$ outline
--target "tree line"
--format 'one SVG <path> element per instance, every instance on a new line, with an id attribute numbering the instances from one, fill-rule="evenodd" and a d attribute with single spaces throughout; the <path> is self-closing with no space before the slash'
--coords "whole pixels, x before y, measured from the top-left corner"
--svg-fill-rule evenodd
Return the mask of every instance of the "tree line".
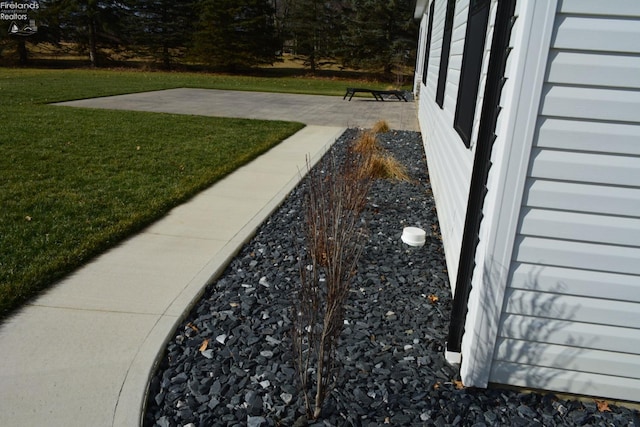
<path id="1" fill-rule="evenodd" d="M 166 69 L 186 64 L 201 64 L 214 69 L 237 71 L 278 61 L 286 52 L 304 60 L 305 65 L 313 72 L 327 63 L 358 69 L 378 70 L 390 74 L 399 66 L 413 64 L 418 27 L 413 19 L 413 1 L 409 0 L 157 0 L 39 0 L 40 6 L 36 14 L 38 33 L 29 37 L 11 36 L 4 32 L 0 36 L 0 57 L 17 56 L 23 64 L 29 60 L 29 48 L 44 42 L 59 46 L 72 46 L 95 67 L 104 66 L 113 52 L 125 52 L 131 56 L 143 57 Z"/>

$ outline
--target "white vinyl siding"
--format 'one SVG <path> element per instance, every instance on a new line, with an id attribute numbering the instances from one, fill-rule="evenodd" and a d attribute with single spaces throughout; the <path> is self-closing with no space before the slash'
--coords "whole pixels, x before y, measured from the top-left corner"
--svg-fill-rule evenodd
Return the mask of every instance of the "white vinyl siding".
<path id="1" fill-rule="evenodd" d="M 580 150 L 584 152 L 604 152 L 614 154 L 631 154 L 640 155 L 640 126 L 636 123 L 618 123 L 602 122 L 549 118 L 542 117 L 538 124 L 539 136 L 536 147 L 563 150 Z"/>
<path id="2" fill-rule="evenodd" d="M 518 224 L 509 276 L 489 380 L 493 382 L 620 399 L 638 399 L 640 392 L 640 124 L 640 1 L 560 0 L 558 6 L 552 43 Z"/>
<path id="3" fill-rule="evenodd" d="M 508 379 L 510 385 L 525 387 L 529 387 L 531 383 L 540 384 L 547 390 L 564 390 L 569 385 L 572 390 L 597 390 L 596 396 L 623 396 L 627 400 L 638 400 L 638 379 L 585 372 L 581 372 L 569 369 L 537 366 L 539 365 L 528 366 L 524 365 L 499 361 L 493 365 L 492 377 Z M 611 363 L 616 363 L 615 358 L 609 357 Z M 569 353 L 566 357 L 570 357 Z"/>
<path id="4" fill-rule="evenodd" d="M 587 15 L 619 16 L 623 17 L 627 16 L 636 17 L 640 16 L 640 3 L 636 0 L 617 0 L 613 1 L 593 0 L 564 0 L 559 6 L 559 12 L 564 13 L 571 13 Z"/>
<path id="5" fill-rule="evenodd" d="M 553 18 L 556 8 L 556 0 L 542 0 L 535 2 L 517 2 L 514 14 L 514 24 L 511 31 L 510 48 L 505 69 L 505 81 L 500 100 L 501 109 L 495 129 L 496 138 L 491 155 L 491 166 L 486 186 L 488 190 L 483 207 L 483 214 L 475 256 L 475 265 L 462 345 L 461 378 L 466 386 L 486 387 L 489 379 L 501 312 L 506 286 L 514 236 L 525 183 L 524 171 L 526 171 L 532 142 L 536 130 L 534 117 L 539 109 L 540 96 L 553 27 Z M 534 30 L 537 37 L 529 37 Z"/>
<path id="6" fill-rule="evenodd" d="M 633 217 L 638 215 L 640 203 L 640 188 L 600 185 L 589 183 L 554 181 L 542 179 L 530 180 L 525 191 L 525 196 L 528 206 L 533 207 L 560 210 L 574 210 L 580 212 L 590 211 L 595 213 L 619 216 L 628 216 Z M 601 202 L 598 206 L 593 206 L 594 197 Z"/>
<path id="7" fill-rule="evenodd" d="M 427 85 L 420 88 L 419 111 L 419 121 L 422 132 L 432 188 L 437 205 L 439 222 L 443 239 L 448 272 L 452 290 L 454 292 L 459 260 L 474 156 L 475 141 L 477 137 L 477 122 L 474 126 L 472 149 L 467 149 L 460 137 L 453 127 L 461 68 L 469 0 L 457 0 L 455 8 L 449 62 L 445 90 L 443 108 L 439 107 L 435 101 L 447 1 L 443 0 L 436 0 L 434 15 L 427 81 Z M 486 74 L 486 64 L 483 64 L 483 71 L 480 86 L 483 91 Z M 477 101 L 476 117 L 480 117 L 481 95 Z M 485 63 L 490 47 L 490 39 L 485 45 Z M 495 1 L 492 1 L 492 15 L 495 9 Z M 425 9 L 428 13 L 430 2 Z M 420 46 L 418 50 L 423 50 L 425 46 Z M 424 15 L 423 22 L 428 18 Z"/>
<path id="8" fill-rule="evenodd" d="M 563 346 L 524 341 L 518 341 L 514 342 L 502 339 L 498 343 L 496 351 L 498 359 L 507 359 L 513 353 L 518 354 L 517 363 L 527 363 L 533 355 L 537 355 L 536 364 L 564 370 L 568 367 L 575 371 L 613 376 L 624 377 L 630 375 L 638 377 L 636 368 L 640 360 L 640 356 L 626 353 L 618 353 L 615 362 L 611 364 L 611 354 L 607 351 L 585 349 L 580 351 L 581 358 L 576 358 Z"/>
<path id="9" fill-rule="evenodd" d="M 637 107 L 640 103 L 640 93 L 623 89 L 600 88 L 562 86 L 555 84 L 550 84 L 545 88 L 542 115 L 549 117 L 557 116 L 567 118 L 609 121 L 637 121 L 638 113 Z"/>
<path id="10" fill-rule="evenodd" d="M 413 89 L 413 93 L 416 98 L 419 98 L 420 94 L 421 84 L 423 73 L 425 57 L 425 53 L 427 54 L 430 52 L 425 52 L 426 47 L 427 29 L 427 19 L 422 19 L 420 22 L 418 46 L 416 57 L 416 63 L 414 75 Z"/>
<path id="11" fill-rule="evenodd" d="M 602 244 L 580 242 L 520 235 L 515 243 L 514 261 L 540 264 L 541 275 L 545 266 L 565 266 L 576 269 L 617 272 L 636 275 L 640 275 L 640 248 L 634 247 L 615 246 Z M 606 289 L 603 283 L 603 291 Z"/>
<path id="12" fill-rule="evenodd" d="M 597 52 L 554 51 L 551 55 L 551 65 L 548 76 L 548 80 L 558 84 L 562 83 L 615 88 L 640 88 L 640 75 L 637 71 L 640 67 L 640 57 L 619 55 L 609 53 Z"/>
<path id="13" fill-rule="evenodd" d="M 590 348 L 599 350 L 608 351 L 616 350 L 621 353 L 634 353 L 640 345 L 640 337 L 626 329 L 612 326 L 584 323 L 546 318 L 517 315 L 506 313 L 502 322 L 502 335 L 500 340 L 508 340 L 512 342 L 521 341 L 531 341 L 531 331 L 535 330 L 537 335 L 543 338 L 544 342 L 550 344 L 556 344 L 561 346 L 582 348 L 582 343 L 589 343 Z M 508 355 L 503 355 L 503 360 L 516 360 L 515 354 L 510 359 Z M 569 347 L 566 351 L 572 351 Z M 632 397 L 627 395 L 626 399 Z"/>
<path id="14" fill-rule="evenodd" d="M 640 241 L 640 217 L 624 217 L 568 211 L 550 210 L 526 207 L 523 212 L 519 233 L 523 235 L 533 235 L 550 239 L 569 240 L 577 242 L 595 242 L 599 244 L 628 246 L 632 247 L 637 246 Z"/>

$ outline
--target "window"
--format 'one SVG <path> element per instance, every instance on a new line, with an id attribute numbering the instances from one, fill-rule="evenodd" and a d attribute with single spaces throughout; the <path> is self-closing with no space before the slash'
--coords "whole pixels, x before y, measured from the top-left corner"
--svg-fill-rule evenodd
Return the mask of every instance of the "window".
<path id="1" fill-rule="evenodd" d="M 448 0 L 447 4 L 443 39 L 441 55 L 437 88 L 436 95 L 436 103 L 443 109 L 444 94 L 445 90 L 451 42 L 451 37 L 455 7 L 455 0 Z"/>
<path id="2" fill-rule="evenodd" d="M 433 24 L 433 17 L 435 4 L 435 0 L 431 4 L 429 11 L 428 26 L 426 40 L 425 53 L 424 57 L 423 72 L 422 81 L 424 85 L 426 85 L 427 79 L 428 67 L 430 51 L 432 30 Z"/>
<path id="3" fill-rule="evenodd" d="M 467 147 L 470 147 L 471 139 L 479 86 L 489 13 L 490 0 L 471 0 L 469 10 L 459 85 L 454 122 L 454 127 Z"/>

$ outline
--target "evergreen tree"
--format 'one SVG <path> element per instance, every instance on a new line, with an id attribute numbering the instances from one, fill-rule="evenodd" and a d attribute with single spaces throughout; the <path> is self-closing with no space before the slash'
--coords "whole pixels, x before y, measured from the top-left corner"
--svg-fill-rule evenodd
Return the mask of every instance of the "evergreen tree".
<path id="1" fill-rule="evenodd" d="M 180 2 L 173 0 L 128 0 L 128 15 L 126 19 L 126 30 L 128 39 L 137 50 L 142 50 L 161 62 L 163 68 L 169 69 L 184 52 L 185 48 L 190 45 L 193 35 L 195 24 L 197 20 L 196 7 L 196 1 L 185 0 Z"/>
<path id="2" fill-rule="evenodd" d="M 379 68 L 389 76 L 398 65 L 413 63 L 418 28 L 416 23 L 413 19 L 413 2 L 406 0 L 351 0 L 350 14 L 344 16 L 349 21 L 342 51 L 343 62 L 347 66 L 369 68 Z"/>
<path id="3" fill-rule="evenodd" d="M 27 37 L 10 35 L 8 31 L 1 31 L 0 32 L 0 61 L 7 61 L 12 62 L 17 58 L 19 65 L 26 65 L 28 62 L 28 57 L 29 55 L 27 45 L 28 41 L 29 41 Z M 6 29 L 0 27 L 0 31 Z"/>
<path id="4" fill-rule="evenodd" d="M 201 5 L 201 16 L 197 31 L 195 35 L 193 53 L 196 58 L 209 65 L 232 71 L 252 67 L 259 64 L 272 64 L 277 58 L 276 53 L 280 45 L 276 37 L 274 10 L 269 0 L 204 0 Z"/>
<path id="5" fill-rule="evenodd" d="M 28 63 L 29 52 L 27 46 L 28 41 L 25 37 L 19 36 L 11 36 L 8 34 L 0 33 L 0 60 L 3 64 L 6 60 L 9 63 L 13 62 L 17 58 L 19 65 L 25 65 Z"/>
<path id="6" fill-rule="evenodd" d="M 87 52 L 91 65 L 95 67 L 100 65 L 100 47 L 117 46 L 123 43 L 121 24 L 126 10 L 125 5 L 121 2 L 114 0 L 107 1 L 91 0 L 45 0 L 43 4 L 43 23 L 52 33 L 56 33 L 61 41 L 75 43 L 82 50 Z"/>
<path id="7" fill-rule="evenodd" d="M 342 17 L 344 13 L 344 1 L 300 0 L 289 0 L 289 16 L 288 29 L 295 45 L 295 54 L 304 56 L 306 65 L 310 68 L 314 73 L 322 61 L 335 58 L 339 50 L 344 24 Z"/>
<path id="8" fill-rule="evenodd" d="M 64 2 L 59 0 L 39 0 L 40 7 L 36 16 L 36 21 L 38 28 L 37 33 L 34 37 L 30 37 L 29 41 L 36 41 L 34 42 L 45 41 L 57 45 L 62 39 L 62 28 L 68 25 L 65 22 L 68 5 Z"/>
<path id="9" fill-rule="evenodd" d="M 276 35 L 279 45 L 279 51 L 283 53 L 286 39 L 289 35 L 288 27 L 289 23 L 290 9 L 290 0 L 271 0 L 274 11 L 275 17 L 274 23 L 275 27 Z"/>

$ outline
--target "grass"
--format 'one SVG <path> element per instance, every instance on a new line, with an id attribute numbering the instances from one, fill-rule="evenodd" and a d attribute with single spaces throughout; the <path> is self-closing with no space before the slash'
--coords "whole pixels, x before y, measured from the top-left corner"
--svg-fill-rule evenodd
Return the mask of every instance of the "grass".
<path id="1" fill-rule="evenodd" d="M 103 251 L 162 216 L 170 209 L 268 149 L 303 126 L 293 123 L 211 118 L 135 112 L 73 109 L 46 105 L 51 102 L 181 87 L 329 95 L 343 95 L 346 86 L 363 85 L 362 81 L 323 78 L 236 76 L 196 73 L 167 73 L 142 71 L 10 69 L 0 69 L 0 237 L 0 319 L 61 278 Z M 384 88 L 385 83 L 366 82 L 372 87 Z"/>
<path id="2" fill-rule="evenodd" d="M 383 89 L 388 85 L 384 83 L 330 78 L 281 77 L 243 76 L 216 74 L 100 70 L 82 70 L 0 69 L 0 107 L 19 104 L 25 105 L 120 94 L 181 87 L 195 88 L 253 91 L 343 96 L 347 86 L 366 85 L 373 88 Z"/>
<path id="3" fill-rule="evenodd" d="M 358 83 L 334 79 L 274 78 L 172 73 L 90 70 L 0 69 L 0 237 L 0 319 L 93 257 L 162 216 L 172 207 L 187 199 L 300 129 L 302 125 L 294 123 L 227 119 L 150 113 L 80 109 L 49 106 L 49 102 L 178 87 L 189 87 L 335 95 L 342 95 L 346 86 Z"/>

